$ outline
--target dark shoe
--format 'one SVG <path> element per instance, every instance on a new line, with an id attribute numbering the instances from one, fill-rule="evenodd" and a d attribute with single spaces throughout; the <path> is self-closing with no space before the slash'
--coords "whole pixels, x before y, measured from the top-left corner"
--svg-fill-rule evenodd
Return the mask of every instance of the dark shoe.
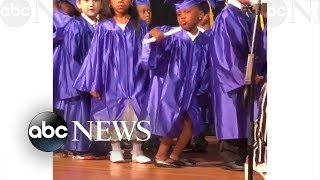
<path id="1" fill-rule="evenodd" d="M 150 150 L 158 150 L 160 143 L 160 142 L 159 138 L 153 137 L 151 137 L 148 141 L 144 142 L 142 142 L 142 149 L 143 151 Z"/>
<path id="2" fill-rule="evenodd" d="M 199 143 L 195 142 L 195 144 L 193 148 L 193 151 L 196 153 L 207 153 L 207 145 L 204 143 L 202 143 L 202 144 L 198 142 Z"/>
<path id="3" fill-rule="evenodd" d="M 193 147 L 191 141 L 190 141 L 183 151 L 184 152 L 192 152 L 193 151 Z"/>
<path id="4" fill-rule="evenodd" d="M 167 162 L 155 159 L 155 166 L 159 167 L 170 168 L 179 168 L 182 167 L 178 165 L 176 161 L 171 162 Z"/>
<path id="5" fill-rule="evenodd" d="M 195 161 L 191 159 L 180 159 L 179 161 L 183 163 L 185 167 L 186 166 L 195 166 L 196 165 L 196 161 Z"/>
<path id="6" fill-rule="evenodd" d="M 227 163 L 223 165 L 223 169 L 235 171 L 244 171 L 244 164 L 241 165 L 237 163 L 234 161 Z"/>
<path id="7" fill-rule="evenodd" d="M 202 147 L 206 148 L 208 145 L 208 141 L 206 140 L 204 135 L 200 135 L 193 138 L 194 139 L 194 143 L 196 147 Z"/>
<path id="8" fill-rule="evenodd" d="M 124 140 L 120 141 L 121 150 L 122 149 L 132 149 L 132 143 L 131 142 L 126 140 Z"/>
<path id="9" fill-rule="evenodd" d="M 185 162 L 179 160 L 175 160 L 171 159 L 173 162 L 172 163 L 177 165 L 180 166 L 187 166 Z"/>

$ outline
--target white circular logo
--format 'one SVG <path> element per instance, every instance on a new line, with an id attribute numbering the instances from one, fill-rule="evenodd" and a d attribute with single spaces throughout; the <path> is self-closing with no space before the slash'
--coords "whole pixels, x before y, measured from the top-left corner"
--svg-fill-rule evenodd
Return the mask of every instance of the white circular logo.
<path id="1" fill-rule="evenodd" d="M 286 5 L 283 1 L 284 0 L 275 0 L 277 1 L 273 1 L 269 2 L 269 5 L 267 10 L 268 20 L 268 26 L 273 27 L 281 25 L 285 20 L 287 16 L 288 11 Z"/>
<path id="2" fill-rule="evenodd" d="M 9 26 L 15 27 L 19 27 L 27 23 L 31 15 L 31 8 L 29 3 L 25 0 L 4 0 L 2 4 L 0 6 L 0 16 L 2 21 Z"/>

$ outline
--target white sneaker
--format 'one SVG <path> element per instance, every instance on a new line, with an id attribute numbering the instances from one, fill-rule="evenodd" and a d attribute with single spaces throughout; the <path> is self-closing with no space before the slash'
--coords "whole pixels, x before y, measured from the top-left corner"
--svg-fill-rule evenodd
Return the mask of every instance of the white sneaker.
<path id="1" fill-rule="evenodd" d="M 124 151 L 110 151 L 110 161 L 114 163 L 118 163 L 125 162 L 123 155 Z"/>
<path id="2" fill-rule="evenodd" d="M 147 157 L 141 153 L 142 154 L 132 154 L 132 162 L 135 162 L 143 164 L 151 163 L 151 159 Z"/>

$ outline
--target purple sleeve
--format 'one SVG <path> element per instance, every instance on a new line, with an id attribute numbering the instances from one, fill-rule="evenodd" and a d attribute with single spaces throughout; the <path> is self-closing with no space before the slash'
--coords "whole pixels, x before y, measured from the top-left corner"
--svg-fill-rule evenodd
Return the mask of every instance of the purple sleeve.
<path id="1" fill-rule="evenodd" d="M 105 37 L 103 26 L 99 26 L 95 32 L 91 44 L 90 48 L 82 66 L 79 73 L 77 78 L 74 84 L 74 87 L 81 91 L 87 91 L 85 92 L 96 91 L 100 91 L 102 87 L 103 80 L 102 79 L 103 73 L 107 73 L 102 71 L 104 70 L 103 65 L 107 65 L 107 63 L 103 64 L 104 56 L 103 50 L 108 47 L 104 47 Z"/>
<path id="2" fill-rule="evenodd" d="M 73 17 L 71 17 L 60 10 L 54 10 L 53 13 L 53 22 L 54 30 L 53 37 L 54 41 L 62 40 L 64 37 L 63 33 L 66 25 L 71 19 Z"/>
<path id="3" fill-rule="evenodd" d="M 144 69 L 148 70 L 149 69 L 156 69 L 159 65 L 166 55 L 166 52 L 169 48 L 170 50 L 170 37 L 166 37 L 166 38 L 159 42 L 155 42 L 143 45 L 142 49 L 142 53 L 140 57 L 141 59 L 141 63 Z M 158 29 L 163 32 L 166 32 L 172 28 L 167 26 L 163 26 L 161 27 L 155 27 Z M 148 33 L 145 37 L 145 38 L 149 38 L 149 34 Z"/>
<path id="4" fill-rule="evenodd" d="M 245 81 L 245 69 L 247 57 L 249 50 L 248 36 L 247 31 L 243 30 L 242 28 L 247 26 L 242 22 L 237 20 L 237 18 L 224 14 L 224 16 L 220 16 L 216 22 L 215 27 L 212 31 L 212 45 L 210 49 L 211 51 L 212 58 L 214 69 L 217 73 L 218 79 L 221 85 L 224 92 L 228 92 L 239 88 L 244 85 Z"/>

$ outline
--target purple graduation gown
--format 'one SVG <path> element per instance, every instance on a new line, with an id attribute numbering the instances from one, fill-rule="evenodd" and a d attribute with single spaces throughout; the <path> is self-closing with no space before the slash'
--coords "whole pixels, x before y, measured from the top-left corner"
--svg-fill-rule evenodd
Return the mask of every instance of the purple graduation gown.
<path id="1" fill-rule="evenodd" d="M 61 59 L 56 57 L 58 56 L 57 54 L 61 53 L 58 47 L 63 41 L 64 39 L 64 29 L 65 27 L 72 18 L 72 17 L 60 10 L 53 10 L 53 53 L 54 59 L 53 57 L 54 69 L 56 69 Z M 54 96 L 53 105 L 55 110 L 59 111 L 59 115 L 63 117 L 63 109 L 64 105 L 63 101 L 59 100 L 59 99 L 55 94 L 56 92 L 54 91 Z M 59 62 L 55 62 L 57 59 Z M 57 72 L 54 72 L 54 74 L 57 74 Z"/>
<path id="2" fill-rule="evenodd" d="M 79 96 L 78 91 L 72 86 L 78 74 L 89 49 L 94 32 L 94 28 L 81 16 L 77 17 L 74 17 L 67 25 L 64 29 L 64 37 L 62 42 L 54 54 L 54 59 L 53 63 L 54 71 L 54 101 L 55 99 L 54 106 L 57 109 L 64 109 L 63 105 L 58 101 L 73 98 Z"/>
<path id="3" fill-rule="evenodd" d="M 142 44 L 142 40 L 147 31 L 147 24 L 139 21 L 140 28 L 135 29 L 133 20 L 130 20 L 126 26 L 124 32 L 117 24 L 112 17 L 104 21 L 99 24 L 94 35 L 91 47 L 74 85 L 78 90 L 87 92 L 94 91 L 98 91 L 101 96 L 101 100 L 92 97 L 91 110 L 93 120 L 113 121 L 117 121 L 121 120 L 127 102 L 130 102 L 139 120 L 143 119 L 141 112 L 141 107 L 149 81 L 148 73 L 139 64 L 139 55 L 141 52 Z"/>
<path id="4" fill-rule="evenodd" d="M 64 37 L 54 53 L 53 75 L 54 79 L 54 108 L 64 111 L 64 118 L 67 123 L 70 132 L 67 141 L 63 147 L 65 149 L 75 151 L 88 151 L 90 146 L 91 142 L 81 131 L 77 130 L 77 139 L 81 140 L 78 142 L 72 142 L 74 129 L 72 121 L 76 120 L 86 127 L 88 121 L 90 117 L 90 96 L 87 94 L 80 94 L 73 86 L 75 80 L 79 72 L 90 46 L 94 31 L 94 27 L 81 16 L 72 18 L 66 26 L 65 26 L 63 31 Z"/>
<path id="5" fill-rule="evenodd" d="M 205 76 L 209 78 L 208 70 L 209 47 L 208 36 L 200 32 L 194 41 L 192 41 L 185 30 L 181 31 L 170 36 L 161 41 L 144 45 L 141 59 L 143 64 L 144 68 L 150 69 L 151 79 L 150 85 L 145 102 L 146 106 L 147 120 L 150 120 L 150 130 L 152 134 L 164 137 L 176 137 L 180 134 L 183 127 L 183 115 L 187 112 L 193 123 L 193 136 L 201 132 L 203 124 L 200 119 L 200 107 L 198 101 L 198 95 L 205 91 L 209 81 L 204 80 Z M 163 26 L 159 28 L 163 32 L 167 31 L 171 28 Z"/>
<path id="6" fill-rule="evenodd" d="M 259 57 L 260 62 L 260 66 L 258 66 L 257 73 L 262 76 L 266 76 L 267 74 L 267 27 L 264 27 L 266 28 L 262 31 L 261 36 L 262 36 L 261 39 L 262 43 L 260 43 L 261 47 L 259 47 L 260 49 L 259 53 L 260 59 Z"/>
<path id="7" fill-rule="evenodd" d="M 211 71 L 211 91 L 213 103 L 216 135 L 218 139 L 236 139 L 247 138 L 249 117 L 246 108 L 242 105 L 243 89 L 245 81 L 245 74 L 247 57 L 250 51 L 250 47 L 252 32 L 252 24 L 249 18 L 239 9 L 229 3 L 222 11 L 220 15 L 216 19 L 214 28 L 212 29 L 210 41 L 211 63 L 212 70 Z"/>
<path id="8" fill-rule="evenodd" d="M 72 18 L 67 14 L 60 10 L 53 10 L 53 49 L 55 50 L 57 46 L 61 43 L 64 37 L 63 33 L 66 25 Z"/>

